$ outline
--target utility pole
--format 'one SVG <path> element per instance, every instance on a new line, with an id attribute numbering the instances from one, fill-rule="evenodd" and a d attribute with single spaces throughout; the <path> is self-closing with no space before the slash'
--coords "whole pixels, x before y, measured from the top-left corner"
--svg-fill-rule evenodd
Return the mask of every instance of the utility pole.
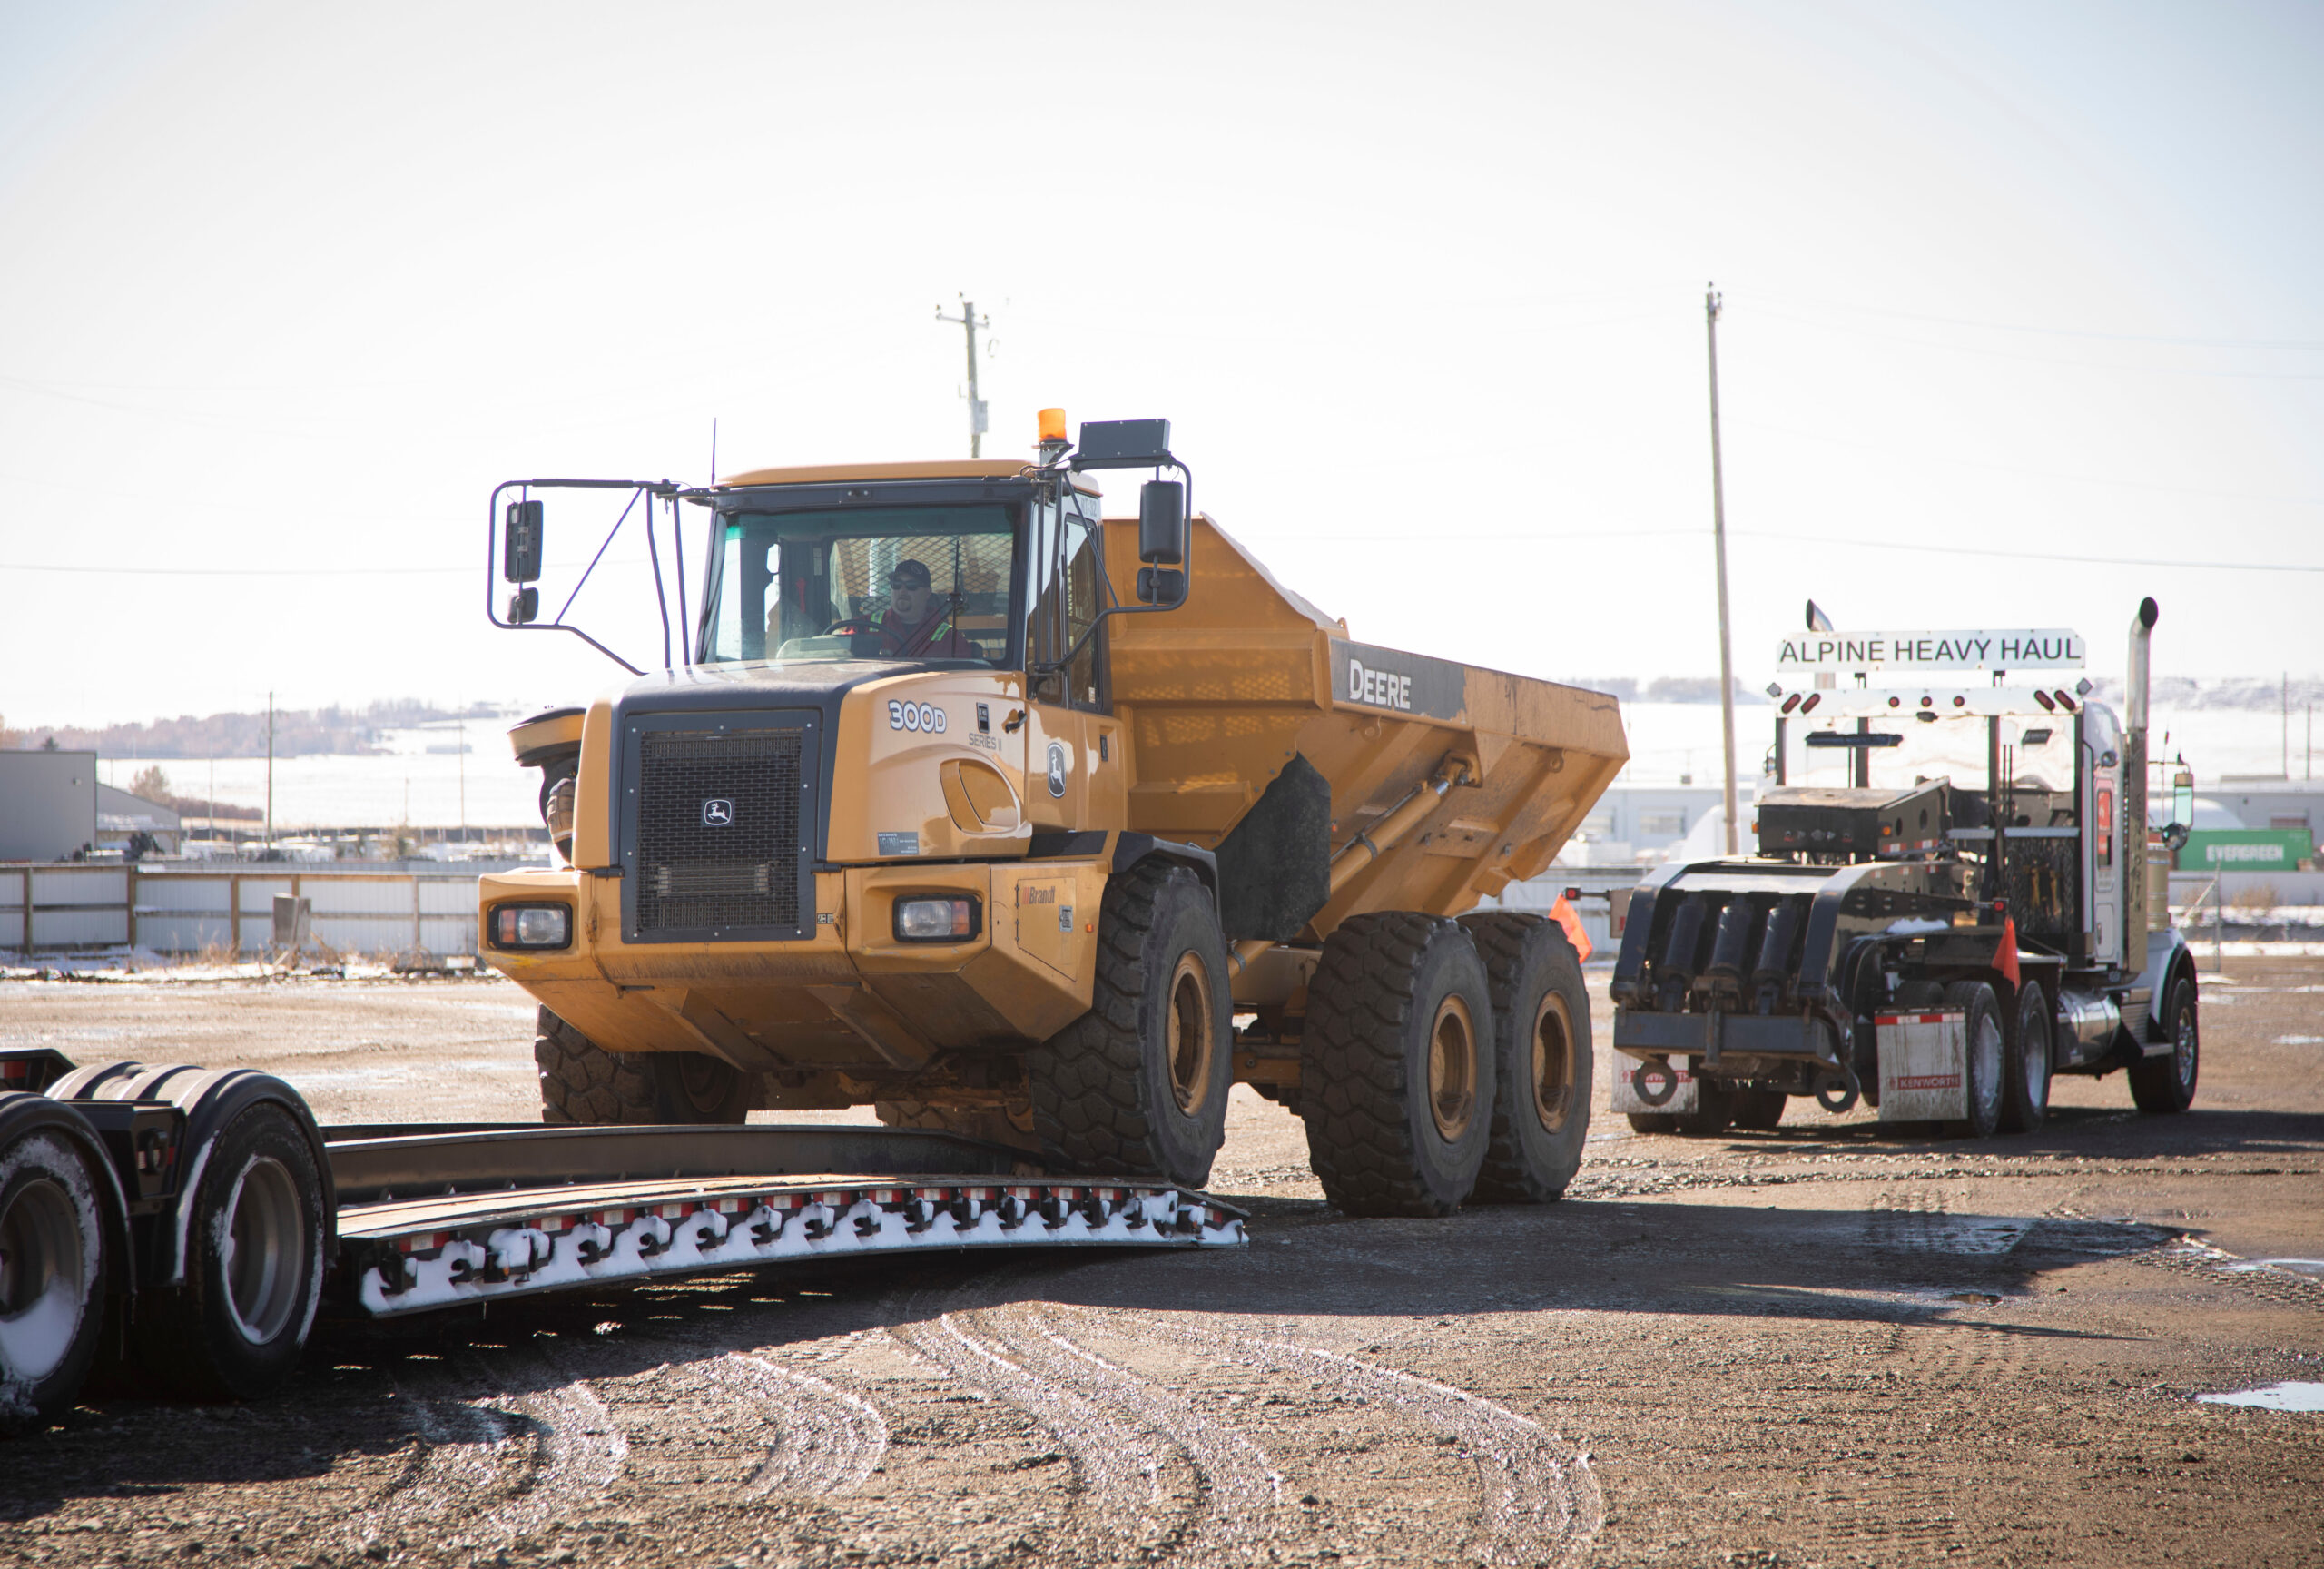
<path id="1" fill-rule="evenodd" d="M 275 723 L 274 693 L 270 691 L 268 700 L 266 786 L 266 840 L 271 849 L 274 841 L 272 780 Z"/>
<path id="2" fill-rule="evenodd" d="M 1723 480 L 1720 447 L 1716 328 L 1722 303 L 1715 287 L 1707 285 L 1706 311 L 1709 381 L 1709 402 L 1719 648 L 1719 664 L 1723 738 L 1723 774 L 1726 854 L 1731 857 L 1738 853 L 1738 808 L 1736 782 L 1737 758 L 1727 560 L 1723 512 Z"/>
<path id="3" fill-rule="evenodd" d="M 970 407 L 970 454 L 972 458 L 980 457 L 981 438 L 989 427 L 987 404 L 980 398 L 977 334 L 980 331 L 990 331 L 990 320 L 977 317 L 973 304 L 962 295 L 963 311 L 960 316 L 947 316 L 940 306 L 936 307 L 936 319 L 941 322 L 963 325 L 966 339 L 967 397 Z"/>

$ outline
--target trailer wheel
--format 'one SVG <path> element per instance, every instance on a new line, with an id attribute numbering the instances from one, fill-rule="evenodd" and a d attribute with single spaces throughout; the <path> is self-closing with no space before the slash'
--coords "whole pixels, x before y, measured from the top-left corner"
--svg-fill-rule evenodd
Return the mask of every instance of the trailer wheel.
<path id="1" fill-rule="evenodd" d="M 589 1126 L 655 1122 L 656 1084 L 646 1065 L 632 1055 L 606 1051 L 545 1007 L 538 1011 L 535 1057 L 543 1098 L 543 1122 Z"/>
<path id="2" fill-rule="evenodd" d="M 1965 1051 L 1964 1060 L 1965 1086 L 1968 1114 L 1965 1119 L 1947 1124 L 1949 1130 L 1958 1137 L 1983 1138 L 1993 1136 L 1998 1125 L 2003 1102 L 2007 1054 L 1996 1001 L 1991 984 L 1979 981 L 1955 982 L 1944 989 L 1942 1007 L 1965 1013 Z"/>
<path id="3" fill-rule="evenodd" d="M 1090 1172 L 1160 1176 L 1176 1184 L 1197 1188 L 1206 1182 L 1223 1139 L 1231 1071 L 1232 1021 L 1225 946 L 1213 897 L 1190 870 L 1150 859 L 1108 880 L 1099 911 L 1095 982 L 1091 1010 L 1028 1054 L 1027 1069 L 1035 1130 L 1051 1159 Z"/>
<path id="4" fill-rule="evenodd" d="M 1303 1040 L 1301 1103 L 1313 1166 L 1331 1203 L 1349 1214 L 1368 1216 L 1442 1216 L 1456 1209 L 1472 1191 L 1489 1144 L 1496 1084 L 1490 982 L 1471 934 L 1454 922 L 1408 911 L 1361 914 L 1341 924 L 1326 941 L 1310 988 L 1310 1006 Z"/>
<path id="5" fill-rule="evenodd" d="M 1677 1132 L 1677 1115 L 1673 1113 L 1651 1112 L 1633 1112 L 1625 1114 L 1628 1121 L 1634 1133 L 1654 1135 L 1668 1135 Z"/>
<path id="6" fill-rule="evenodd" d="M 2182 975 L 2171 989 L 2165 1018 L 2174 1050 L 2168 1055 L 2143 1059 L 2130 1069 L 2129 1077 L 2134 1102 L 2142 1113 L 2173 1114 L 2188 1110 L 2194 1099 L 2200 1069 L 2200 1033 L 2196 991 L 2191 980 Z"/>
<path id="7" fill-rule="evenodd" d="M 2045 1120 L 2052 1086 L 2052 1040 L 2047 996 L 2038 982 L 2028 979 L 2017 990 L 2014 1025 L 2008 1037 L 2004 1075 L 2005 1081 L 1999 1126 L 2005 1132 L 2035 1132 Z"/>
<path id="8" fill-rule="evenodd" d="M 313 1323 L 321 1284 L 324 1226 L 322 1186 L 310 1145 L 292 1115 L 276 1102 L 261 1101 L 236 1117 L 210 1145 L 185 1210 L 185 1277 L 182 1286 L 141 1301 L 131 1328 L 134 1360 L 148 1377 L 183 1396 L 198 1399 L 252 1399 L 274 1390 L 290 1376 Z"/>
<path id="9" fill-rule="evenodd" d="M 699 1052 L 658 1052 L 650 1054 L 650 1070 L 655 1087 L 654 1113 L 647 1120 L 664 1124 L 739 1124 L 746 1120 L 757 1081 L 756 1074 L 745 1074 L 722 1060 Z"/>
<path id="10" fill-rule="evenodd" d="M 1538 916 L 1513 912 L 1488 912 L 1460 917 L 1486 968 L 1492 1009 L 1496 1082 L 1489 1141 L 1471 1201 L 1485 1203 L 1548 1203 L 1561 1198 L 1577 1171 L 1587 1139 L 1593 1068 L 1589 1002 L 1577 957 L 1562 926 Z"/>
<path id="11" fill-rule="evenodd" d="M 1734 1127 L 1753 1131 L 1771 1131 L 1779 1126 L 1786 1110 L 1788 1097 L 1783 1091 L 1772 1090 L 1743 1090 L 1734 1093 Z"/>
<path id="12" fill-rule="evenodd" d="M 1682 1136 L 1699 1137 L 1715 1137 L 1726 1131 L 1736 1120 L 1739 1094 L 1725 1084 L 1707 1079 L 1698 1071 L 1695 1074 L 1697 1102 L 1695 1110 L 1675 1114 L 1675 1130 Z"/>
<path id="13" fill-rule="evenodd" d="M 0 1153 L 0 1433 L 19 1432 L 54 1421 L 71 1406 L 95 1359 L 103 1334 L 109 1269 L 99 1186 L 78 1150 L 54 1130 L 35 1130 Z"/>
<path id="14" fill-rule="evenodd" d="M 1029 1151 L 1039 1150 L 1030 1101 L 1014 1101 L 1003 1106 L 986 1105 L 950 1106 L 921 1101 L 878 1101 L 874 1109 L 879 1120 L 886 1126 L 945 1131 Z"/>

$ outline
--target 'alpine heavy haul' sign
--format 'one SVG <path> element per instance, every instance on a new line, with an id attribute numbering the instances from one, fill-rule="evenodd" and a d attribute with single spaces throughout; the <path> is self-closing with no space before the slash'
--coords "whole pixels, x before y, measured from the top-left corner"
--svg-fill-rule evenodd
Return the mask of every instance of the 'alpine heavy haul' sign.
<path id="1" fill-rule="evenodd" d="M 2062 629 L 1809 633 L 1782 639 L 1777 659 L 1777 675 L 1805 671 L 1867 671 L 1882 668 L 1950 670 L 1995 670 L 2081 668 L 2085 665 L 2086 646 L 2080 634 Z"/>

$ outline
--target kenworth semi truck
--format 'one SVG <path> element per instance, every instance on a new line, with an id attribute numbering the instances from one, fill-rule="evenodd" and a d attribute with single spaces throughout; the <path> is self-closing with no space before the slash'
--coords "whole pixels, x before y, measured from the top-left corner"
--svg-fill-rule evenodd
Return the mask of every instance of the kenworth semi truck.
<path id="1" fill-rule="evenodd" d="M 1705 1134 L 1777 1126 L 1788 1097 L 1810 1096 L 1834 1112 L 1868 1101 L 1886 1123 L 1934 1123 L 1967 1137 L 2034 1130 L 2044 1120 L 2053 1075 L 2126 1073 L 2136 1106 L 2152 1114 L 2182 1111 L 2197 1092 L 2200 1030 L 2193 959 L 2169 920 L 2159 864 L 2150 873 L 2147 752 L 2148 650 L 2159 611 L 2147 598 L 2131 623 L 2125 718 L 2088 696 L 2083 639 L 2067 631 L 1856 634 L 1813 632 L 1783 644 L 1768 779 L 1753 805 L 1757 850 L 1748 857 L 1665 865 L 1632 895 L 1613 981 L 1614 1048 L 1633 1061 L 1617 1082 L 1616 1105 L 1640 1130 Z M 2192 790 L 2182 784 L 2165 840 L 2183 839 Z"/>
<path id="2" fill-rule="evenodd" d="M 591 704 L 541 713 L 511 733 L 517 762 L 537 768 L 560 865 L 482 878 L 479 929 L 488 959 L 541 1002 L 537 1051 L 547 1120 L 576 1124 L 736 1123 L 753 1110 L 877 1105 L 884 1121 L 954 1131 L 1022 1150 L 1052 1169 L 1199 1187 L 1221 1142 L 1229 1086 L 1240 1081 L 1298 1110 L 1326 1194 L 1354 1213 L 1442 1214 L 1466 1201 L 1555 1199 L 1581 1158 L 1591 1087 L 1589 1015 L 1575 955 L 1559 926 L 1521 913 L 1470 913 L 1482 896 L 1544 869 L 1627 757 L 1612 696 L 1360 643 L 1187 503 L 1191 479 L 1160 419 L 1066 425 L 1049 410 L 1035 458 L 762 469 L 690 488 L 663 482 L 513 481 L 494 493 L 492 619 L 520 630 L 576 631 L 538 613 L 545 508 L 606 488 L 665 534 L 655 551 L 683 551 L 682 516 L 706 526 L 711 548 L 692 615 L 680 587 L 674 656 Z M 1105 517 L 1099 479 L 1144 469 L 1134 516 Z"/>

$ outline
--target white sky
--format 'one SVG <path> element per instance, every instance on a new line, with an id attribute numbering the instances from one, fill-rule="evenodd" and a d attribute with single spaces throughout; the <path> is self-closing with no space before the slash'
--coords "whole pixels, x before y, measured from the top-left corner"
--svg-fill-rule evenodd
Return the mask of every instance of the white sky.
<path id="1" fill-rule="evenodd" d="M 1269 5 L 143 5 L 0 4 L 0 715 L 23 726 L 382 696 L 575 701 L 619 673 L 574 639 L 496 633 L 480 615 L 484 500 L 497 479 L 555 473 L 704 479 L 714 416 L 723 467 L 964 452 L 960 332 L 931 320 L 965 291 L 994 319 L 990 452 L 1025 451 L 1045 403 L 1083 418 L 1168 416 L 1203 507 L 1361 638 L 1553 677 L 1715 671 L 1702 288 L 1718 281 L 1738 676 L 1757 686 L 1811 593 L 1846 627 L 2078 627 L 2112 674 L 2138 596 L 2159 598 L 2158 672 L 2212 676 L 2324 668 L 2324 7 L 2227 4 Z M 580 617 L 640 656 L 638 558 L 618 548 Z M 551 500 L 552 559 L 595 548 L 588 507 Z"/>

